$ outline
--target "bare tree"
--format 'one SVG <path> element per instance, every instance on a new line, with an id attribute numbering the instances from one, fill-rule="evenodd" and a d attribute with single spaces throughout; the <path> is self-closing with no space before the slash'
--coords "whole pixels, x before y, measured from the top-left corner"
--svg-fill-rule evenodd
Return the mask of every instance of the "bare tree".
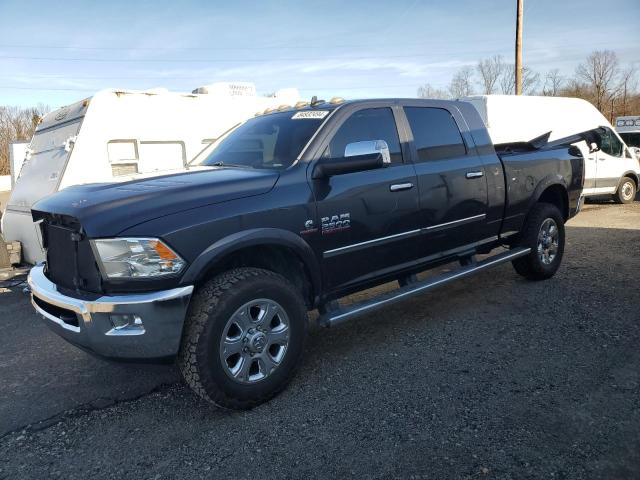
<path id="1" fill-rule="evenodd" d="M 450 96 L 453 98 L 459 98 L 475 94 L 474 93 L 473 84 L 473 76 L 474 72 L 472 67 L 466 66 L 456 72 L 453 77 L 448 88 Z"/>
<path id="2" fill-rule="evenodd" d="M 477 70 L 480 77 L 480 83 L 483 94 L 491 94 L 496 92 L 498 82 L 505 69 L 505 65 L 502 56 L 498 55 L 494 56 L 480 61 L 477 66 Z"/>
<path id="3" fill-rule="evenodd" d="M 43 104 L 36 107 L 30 108 L 23 108 L 7 106 L 0 106 L 0 175 L 6 175 L 10 173 L 9 158 L 9 144 L 16 141 L 26 141 L 30 140 L 41 116 L 50 109 Z"/>
<path id="4" fill-rule="evenodd" d="M 428 83 L 418 87 L 417 96 L 421 98 L 442 99 L 446 99 L 450 98 L 447 92 L 443 90 L 434 87 Z"/>
<path id="5" fill-rule="evenodd" d="M 542 90 L 542 94 L 546 96 L 558 96 L 562 87 L 563 87 L 565 80 L 563 76 L 560 73 L 559 69 L 553 69 L 547 72 Z"/>
<path id="6" fill-rule="evenodd" d="M 616 95 L 619 107 L 618 113 L 623 116 L 629 113 L 629 102 L 631 94 L 637 91 L 638 84 L 636 76 L 636 72 L 635 67 L 631 66 L 623 70 L 620 76 L 619 85 L 617 89 Z M 613 118 L 614 113 L 612 110 L 611 117 Z"/>
<path id="7" fill-rule="evenodd" d="M 588 56 L 585 63 L 580 64 L 576 70 L 576 77 L 584 82 L 589 87 L 593 94 L 593 103 L 600 111 L 604 110 L 611 98 L 615 86 L 615 82 L 619 69 L 617 56 L 614 51 L 606 50 L 601 51 L 595 51 Z"/>
<path id="8" fill-rule="evenodd" d="M 505 65 L 499 79 L 500 90 L 502 94 L 515 94 L 515 67 L 514 63 L 509 65 Z M 536 93 L 540 79 L 540 74 L 525 66 L 522 70 L 522 92 L 526 95 L 531 95 Z"/>

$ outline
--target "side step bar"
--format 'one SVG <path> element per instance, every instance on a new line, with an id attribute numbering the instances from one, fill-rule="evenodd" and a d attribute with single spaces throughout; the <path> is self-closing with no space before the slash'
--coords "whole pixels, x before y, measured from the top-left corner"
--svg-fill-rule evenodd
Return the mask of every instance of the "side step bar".
<path id="1" fill-rule="evenodd" d="M 461 278 L 468 277 L 487 269 L 530 254 L 531 248 L 517 248 L 485 259 L 480 262 L 476 262 L 467 258 L 460 260 L 462 267 L 454 271 L 431 277 L 421 281 L 413 280 L 400 282 L 403 286 L 392 291 L 384 293 L 374 298 L 358 303 L 342 307 L 337 306 L 337 302 L 330 302 L 318 318 L 318 324 L 327 327 L 336 325 L 382 307 L 387 306 L 404 299 L 436 288 Z"/>

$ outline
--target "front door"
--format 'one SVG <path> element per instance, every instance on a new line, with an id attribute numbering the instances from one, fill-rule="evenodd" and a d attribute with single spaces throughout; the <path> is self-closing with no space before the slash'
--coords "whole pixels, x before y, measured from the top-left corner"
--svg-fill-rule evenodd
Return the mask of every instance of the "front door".
<path id="1" fill-rule="evenodd" d="M 596 192 L 600 194 L 606 194 L 615 192 L 622 176 L 626 171 L 625 166 L 624 149 L 624 145 L 610 129 L 606 128 L 606 133 L 602 135 L 602 142 L 599 151 L 595 152 L 597 163 Z"/>
<path id="2" fill-rule="evenodd" d="M 310 180 L 316 201 L 319 236 L 319 249 L 323 259 L 324 276 L 328 288 L 334 290 L 364 282 L 416 257 L 416 238 L 419 234 L 418 221 L 418 195 L 414 168 L 403 153 L 393 109 L 388 107 L 375 108 L 363 108 L 347 115 L 332 137 L 328 139 L 322 155 L 331 158 L 344 158 L 345 147 L 350 143 L 371 140 L 384 140 L 388 145 L 391 156 L 391 163 L 388 167 L 333 176 L 327 179 Z"/>

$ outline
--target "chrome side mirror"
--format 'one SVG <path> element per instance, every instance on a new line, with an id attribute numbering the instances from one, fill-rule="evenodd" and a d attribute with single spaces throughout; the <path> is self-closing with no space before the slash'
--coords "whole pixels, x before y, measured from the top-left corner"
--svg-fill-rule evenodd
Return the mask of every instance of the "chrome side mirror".
<path id="1" fill-rule="evenodd" d="M 349 157 L 369 155 L 381 155 L 383 164 L 385 167 L 391 163 L 390 153 L 387 142 L 383 140 L 368 140 L 366 141 L 362 141 L 350 143 L 346 145 L 344 155 L 345 158 Z"/>
<path id="2" fill-rule="evenodd" d="M 314 168 L 312 175 L 313 179 L 327 178 L 332 176 L 370 170 L 387 167 L 391 164 L 390 152 L 387 143 L 382 140 L 368 141 L 355 142 L 348 144 L 345 148 L 344 157 L 332 158 L 320 158 Z"/>

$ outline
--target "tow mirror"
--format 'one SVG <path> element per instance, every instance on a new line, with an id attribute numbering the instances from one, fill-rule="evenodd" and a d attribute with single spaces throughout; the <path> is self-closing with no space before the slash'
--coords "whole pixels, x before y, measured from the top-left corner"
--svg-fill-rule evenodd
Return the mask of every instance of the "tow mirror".
<path id="1" fill-rule="evenodd" d="M 350 143 L 346 145 L 343 158 L 322 158 L 317 163 L 312 176 L 313 179 L 325 178 L 337 175 L 386 167 L 391 164 L 391 159 L 389 149 L 387 143 L 383 140 L 371 140 Z"/>

